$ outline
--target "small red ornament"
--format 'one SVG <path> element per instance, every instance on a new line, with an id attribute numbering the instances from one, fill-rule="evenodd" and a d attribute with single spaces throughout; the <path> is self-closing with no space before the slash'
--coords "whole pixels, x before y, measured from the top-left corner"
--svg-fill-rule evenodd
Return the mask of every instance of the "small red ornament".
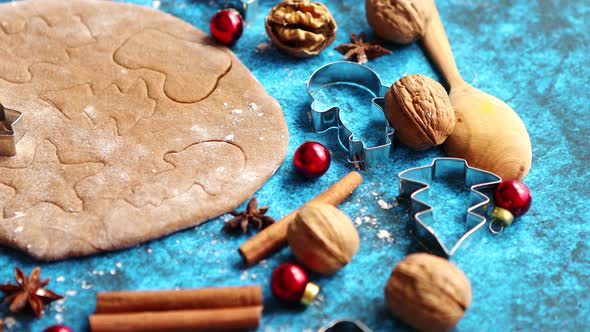
<path id="1" fill-rule="evenodd" d="M 490 228 L 494 233 L 501 232 L 503 228 L 511 225 L 515 217 L 518 217 L 526 213 L 530 208 L 532 201 L 532 196 L 527 186 L 523 183 L 517 180 L 508 180 L 501 182 L 495 193 L 494 198 L 495 207 L 492 213 L 492 223 L 490 224 Z"/>
<path id="2" fill-rule="evenodd" d="M 271 289 L 274 296 L 283 301 L 291 303 L 301 303 L 308 306 L 319 292 L 319 287 L 313 283 L 309 282 L 307 275 L 302 268 L 294 264 L 285 263 L 275 268 L 272 274 L 271 281 Z"/>
<path id="3" fill-rule="evenodd" d="M 243 21 L 239 12 L 234 9 L 221 9 L 213 17 L 210 24 L 210 29 L 211 33 L 216 40 L 225 45 L 231 46 L 236 43 L 243 33 Z"/>
<path id="4" fill-rule="evenodd" d="M 317 142 L 309 141 L 302 144 L 295 152 L 293 160 L 295 168 L 303 175 L 308 178 L 317 178 L 326 173 L 330 166 L 331 162 L 331 156 L 329 150 L 323 145 Z"/>
<path id="5" fill-rule="evenodd" d="M 53 325 L 42 331 L 45 332 L 72 332 L 74 331 L 70 328 L 64 325 Z"/>

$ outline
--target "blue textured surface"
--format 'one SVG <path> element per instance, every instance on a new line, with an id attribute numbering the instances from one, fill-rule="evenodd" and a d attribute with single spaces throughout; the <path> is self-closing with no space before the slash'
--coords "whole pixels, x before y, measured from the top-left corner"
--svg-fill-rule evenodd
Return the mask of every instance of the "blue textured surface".
<path id="1" fill-rule="evenodd" d="M 513 0 L 489 1 L 439 1 L 439 7 L 459 66 L 466 81 L 504 100 L 518 112 L 529 129 L 533 146 L 533 167 L 525 181 L 534 193 L 532 209 L 501 236 L 484 235 L 483 240 L 454 260 L 465 272 L 473 285 L 473 304 L 457 328 L 463 331 L 499 331 L 516 330 L 539 331 L 590 331 L 590 237 L 587 225 L 590 215 L 585 205 L 590 198 L 589 173 L 590 152 L 588 144 L 590 133 L 588 90 L 590 83 L 589 44 L 590 4 L 586 1 Z M 293 258 L 287 249 L 251 269 L 243 269 L 236 249 L 247 237 L 231 237 L 220 233 L 224 218 L 218 218 L 197 229 L 192 229 L 124 251 L 50 264 L 41 264 L 44 276 L 51 276 L 53 289 L 67 296 L 64 302 L 50 305 L 43 320 L 35 321 L 28 316 L 9 314 L 3 306 L 1 316 L 8 316 L 9 331 L 41 331 L 44 327 L 62 321 L 79 331 L 87 330 L 87 316 L 93 312 L 95 291 L 122 289 L 153 289 L 251 284 L 262 284 L 265 290 L 265 311 L 261 331 L 314 331 L 332 319 L 346 317 L 359 318 L 376 331 L 408 330 L 388 314 L 383 297 L 383 287 L 393 266 L 411 250 L 413 241 L 404 228 L 408 217 L 404 205 L 395 201 L 398 191 L 396 174 L 406 168 L 428 164 L 433 157 L 444 155 L 440 149 L 417 153 L 399 146 L 392 161 L 384 168 L 363 173 L 365 181 L 359 190 L 340 207 L 357 223 L 361 238 L 361 249 L 350 265 L 331 278 L 311 276 L 322 288 L 320 299 L 304 310 L 287 308 L 274 301 L 267 290 L 272 268 Z M 304 181 L 293 170 L 289 157 L 279 171 L 257 194 L 260 202 L 271 206 L 270 215 L 280 217 L 301 205 L 347 172 L 346 155 L 338 149 L 333 133 L 310 134 L 305 112 L 309 102 L 304 83 L 314 68 L 342 57 L 330 48 L 313 59 L 295 61 L 269 46 L 262 20 L 274 1 L 262 1 L 251 15 L 245 34 L 233 50 L 283 107 L 291 135 L 288 156 L 305 140 L 314 139 L 326 144 L 334 151 L 334 162 L 327 175 L 316 181 Z M 405 47 L 388 46 L 395 53 L 369 63 L 389 85 L 405 73 L 420 73 L 438 78 L 418 44 Z M 335 45 L 348 40 L 348 32 L 369 31 L 361 1 L 326 0 L 340 27 Z M 215 7 L 210 1 L 178 1 L 161 1 L 160 7 L 206 31 Z M 12 266 L 22 266 L 28 273 L 37 263 L 9 249 L 0 247 L 0 282 L 12 281 Z M 441 230 L 450 236 L 461 230 L 459 224 L 450 222 Z M 151 7 L 152 1 L 136 1 Z"/>

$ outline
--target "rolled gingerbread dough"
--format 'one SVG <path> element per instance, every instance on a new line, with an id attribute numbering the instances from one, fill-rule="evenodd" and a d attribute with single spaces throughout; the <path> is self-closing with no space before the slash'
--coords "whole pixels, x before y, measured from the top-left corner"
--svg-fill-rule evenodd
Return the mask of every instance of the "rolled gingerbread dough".
<path id="1" fill-rule="evenodd" d="M 0 101 L 6 106 L 23 112 L 17 139 L 17 156 L 0 158 L 0 243 L 23 251 L 41 260 L 55 260 L 124 248 L 198 224 L 233 209 L 251 196 L 276 170 L 284 159 L 289 137 L 281 107 L 228 49 L 216 45 L 202 32 L 172 16 L 140 6 L 100 1 L 52 1 L 44 0 L 0 5 Z"/>

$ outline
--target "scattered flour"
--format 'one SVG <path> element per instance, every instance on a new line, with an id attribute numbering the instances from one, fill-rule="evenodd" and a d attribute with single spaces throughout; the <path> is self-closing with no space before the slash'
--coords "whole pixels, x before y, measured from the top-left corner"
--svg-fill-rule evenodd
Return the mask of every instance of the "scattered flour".
<path id="1" fill-rule="evenodd" d="M 248 271 L 243 271 L 241 275 L 240 276 L 240 280 L 244 281 L 245 280 L 248 278 Z"/>
<path id="2" fill-rule="evenodd" d="M 60 283 L 65 281 L 65 277 L 64 276 L 60 276 L 55 279 L 56 282 L 60 282 Z"/>
<path id="3" fill-rule="evenodd" d="M 230 112 L 234 115 L 238 115 L 242 113 L 244 111 L 240 109 L 232 109 Z"/>
<path id="4" fill-rule="evenodd" d="M 383 229 L 378 231 L 377 236 L 380 239 L 388 242 L 392 242 L 393 241 L 393 237 L 389 231 Z"/>
<path id="5" fill-rule="evenodd" d="M 84 113 L 85 113 L 91 118 L 96 118 L 97 115 L 94 106 L 86 106 L 84 109 Z"/>
<path id="6" fill-rule="evenodd" d="M 248 105 L 249 110 L 255 112 L 259 109 L 259 107 L 256 103 L 252 102 L 251 101 Z"/>
<path id="7" fill-rule="evenodd" d="M 53 310 L 59 313 L 63 312 L 65 308 L 64 304 L 64 300 L 62 299 L 57 301 L 56 301 L 54 305 L 52 306 Z"/>
<path id="8" fill-rule="evenodd" d="M 362 223 L 363 223 L 361 218 L 360 217 L 356 217 L 358 218 L 355 218 L 355 224 L 358 226 L 362 225 Z"/>
<path id="9" fill-rule="evenodd" d="M 383 200 L 384 199 L 379 199 L 377 202 L 382 209 L 387 210 L 388 210 L 394 207 L 393 204 L 388 203 Z"/>
<path id="10" fill-rule="evenodd" d="M 18 226 L 14 231 L 14 233 L 21 233 L 24 229 L 24 227 L 22 226 Z"/>
<path id="11" fill-rule="evenodd" d="M 4 324 L 6 328 L 10 329 L 15 326 L 17 322 L 16 321 L 13 317 L 6 317 L 4 320 Z"/>
<path id="12" fill-rule="evenodd" d="M 94 270 L 92 273 L 95 275 L 102 276 L 104 275 L 104 271 L 100 270 L 96 271 L 98 270 Z"/>
<path id="13" fill-rule="evenodd" d="M 230 134 L 224 137 L 224 141 L 233 141 L 235 137 L 235 135 L 234 134 Z"/>

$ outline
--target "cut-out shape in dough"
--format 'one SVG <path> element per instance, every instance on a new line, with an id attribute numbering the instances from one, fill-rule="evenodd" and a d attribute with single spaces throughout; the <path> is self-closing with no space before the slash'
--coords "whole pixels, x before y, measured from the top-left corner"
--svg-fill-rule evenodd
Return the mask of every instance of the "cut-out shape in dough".
<path id="1" fill-rule="evenodd" d="M 134 188 L 133 195 L 127 200 L 135 206 L 142 206 L 148 203 L 157 206 L 164 200 L 184 193 L 194 185 L 199 185 L 210 195 L 221 195 L 224 186 L 241 173 L 245 164 L 245 156 L 240 148 L 227 142 L 202 142 L 190 146 L 179 152 L 171 152 L 164 155 L 164 160 L 172 164 L 174 168 L 159 174 L 148 181 Z M 181 180 L 186 178 L 193 178 L 193 183 Z"/>
<path id="2" fill-rule="evenodd" d="M 31 80 L 31 76 L 29 70 L 27 61 L 19 57 L 17 57 L 8 50 L 4 48 L 0 44 L 0 77 L 5 80 L 14 83 L 25 83 Z"/>
<path id="3" fill-rule="evenodd" d="M 81 180 L 97 173 L 104 166 L 99 163 L 62 164 L 56 156 L 56 146 L 45 140 L 36 150 L 32 165 L 26 168 L 3 168 L 0 182 L 15 189 L 15 195 L 5 202 L 3 215 L 7 218 L 14 216 L 16 212 L 21 212 L 41 202 L 53 203 L 65 211 L 71 212 L 82 211 L 83 203 L 75 192 L 74 186 Z"/>
<path id="4" fill-rule="evenodd" d="M 116 124 L 118 135 L 125 135 L 132 130 L 140 119 L 152 116 L 155 108 L 156 102 L 148 96 L 147 87 L 144 81 L 140 79 L 126 92 L 121 92 L 117 86 L 112 85 L 106 89 L 95 94 L 88 85 L 79 86 L 63 91 L 49 92 L 44 97 L 51 101 L 68 119 L 72 120 L 82 126 L 89 119 L 95 125 L 103 125 L 114 119 Z M 78 98 L 72 99 L 71 95 L 78 95 Z"/>
<path id="5" fill-rule="evenodd" d="M 164 91 L 169 98 L 178 102 L 187 103 L 197 102 L 207 97 L 216 87 L 220 78 L 228 71 L 231 65 L 230 57 L 221 52 L 217 51 L 213 46 L 205 45 L 182 40 L 156 30 L 146 30 L 131 37 L 116 51 L 114 58 L 117 63 L 129 69 L 149 69 L 163 73 L 166 77 Z M 177 51 L 182 48 L 182 52 Z M 195 80 L 196 76 L 200 79 Z"/>
<path id="6" fill-rule="evenodd" d="M 80 17 L 73 17 L 70 21 L 52 27 L 42 16 L 34 16 L 29 18 L 22 30 L 16 33 L 0 36 L 0 77 L 10 82 L 17 83 L 24 83 L 30 81 L 29 66 L 35 63 L 44 62 L 57 64 L 67 62 L 69 57 L 67 47 L 78 47 L 95 41 L 86 26 L 82 23 Z M 5 20 L 4 24 L 11 26 Z"/>

